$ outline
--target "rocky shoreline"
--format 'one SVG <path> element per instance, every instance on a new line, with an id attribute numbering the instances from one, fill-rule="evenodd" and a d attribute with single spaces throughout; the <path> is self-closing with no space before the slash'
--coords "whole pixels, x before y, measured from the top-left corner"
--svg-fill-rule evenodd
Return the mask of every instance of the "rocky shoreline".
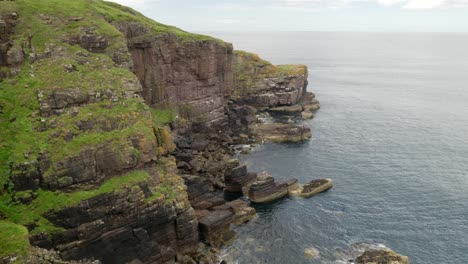
<path id="1" fill-rule="evenodd" d="M 299 184 L 295 179 L 279 183 L 266 173 L 252 173 L 234 157 L 239 145 L 249 144 L 301 142 L 312 137 L 311 130 L 300 123 L 312 117 L 320 105 L 314 94 L 307 91 L 308 68 L 303 65 L 274 65 L 251 53 L 233 50 L 232 44 L 207 36 L 194 34 L 150 20 L 134 10 L 112 3 L 99 0 L 76 0 L 74 6 L 61 6 L 50 0 L 32 6 L 23 1 L 0 1 L 0 146 L 0 263 L 219 263 L 218 248 L 236 238 L 230 224 L 241 225 L 255 218 L 255 210 L 249 202 L 268 202 L 295 192 L 307 196 L 326 189 L 319 183 Z M 230 199 L 228 193 L 235 193 L 238 199 Z"/>

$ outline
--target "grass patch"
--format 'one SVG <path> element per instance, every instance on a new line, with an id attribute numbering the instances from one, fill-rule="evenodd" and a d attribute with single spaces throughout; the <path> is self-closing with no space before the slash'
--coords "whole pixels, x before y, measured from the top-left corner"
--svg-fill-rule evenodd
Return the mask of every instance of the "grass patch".
<path id="1" fill-rule="evenodd" d="M 30 246 L 28 238 L 28 230 L 23 226 L 19 225 L 6 221 L 0 220 L 0 260 L 4 257 L 10 256 L 14 256 L 23 257 L 27 255 L 27 252 Z"/>
<path id="2" fill-rule="evenodd" d="M 102 1 L 98 1 L 95 6 L 95 9 L 109 20 L 116 23 L 120 23 L 137 22 L 145 27 L 150 28 L 153 34 L 173 34 L 183 41 L 198 41 L 213 40 L 217 42 L 222 45 L 230 45 L 219 39 L 204 35 L 191 33 L 185 31 L 176 27 L 160 23 L 146 17 L 140 13 L 132 9 L 118 4 L 113 2 Z"/>
<path id="3" fill-rule="evenodd" d="M 292 75 L 303 75 L 307 74 L 307 66 L 303 65 L 274 65 L 267 61 L 260 58 L 257 54 L 236 50 L 234 53 L 233 67 L 234 77 L 234 82 L 235 86 L 233 90 L 233 96 L 240 96 L 255 92 L 257 83 L 262 81 L 266 78 L 274 78 Z"/>
<path id="4" fill-rule="evenodd" d="M 170 108 L 151 108 L 152 119 L 153 127 L 159 127 L 168 125 L 173 122 L 176 116 L 176 112 L 174 109 Z"/>
<path id="5" fill-rule="evenodd" d="M 40 189 L 37 192 L 37 198 L 27 205 L 14 203 L 8 195 L 3 195 L 0 199 L 0 211 L 6 216 L 8 220 L 20 225 L 28 225 L 33 223 L 37 225 L 35 229 L 31 231 L 31 235 L 42 232 L 51 233 L 64 230 L 55 226 L 42 216 L 49 210 L 59 210 L 66 207 L 76 205 L 82 201 L 103 194 L 122 190 L 123 188 L 130 187 L 138 183 L 150 180 L 151 176 L 146 171 L 133 171 L 122 176 L 112 178 L 102 184 L 98 189 L 81 191 L 70 193 L 65 193 L 57 191 L 54 192 Z"/>

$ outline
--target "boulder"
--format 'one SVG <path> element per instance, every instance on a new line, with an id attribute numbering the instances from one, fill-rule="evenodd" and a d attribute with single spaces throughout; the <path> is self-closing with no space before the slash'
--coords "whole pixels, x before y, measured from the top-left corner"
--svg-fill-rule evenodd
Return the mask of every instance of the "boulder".
<path id="1" fill-rule="evenodd" d="M 301 111 L 301 115 L 303 119 L 311 119 L 315 116 L 314 115 L 310 110 L 306 110 L 302 112 Z"/>
<path id="2" fill-rule="evenodd" d="M 348 263 L 349 262 L 363 264 L 409 264 L 409 260 L 408 257 L 400 255 L 387 247 L 381 244 L 373 244 L 365 243 L 359 242 L 361 243 L 355 243 L 351 245 L 347 248 L 338 250 L 336 253 L 338 260 Z"/>
<path id="3" fill-rule="evenodd" d="M 252 183 L 248 191 L 248 196 L 251 201 L 257 203 L 265 203 L 273 201 L 282 198 L 288 194 L 288 183 L 283 183 L 277 184 L 272 176 L 265 172 L 261 172 L 258 176 L 256 181 Z"/>
<path id="4" fill-rule="evenodd" d="M 365 251 L 362 255 L 357 258 L 357 263 L 362 264 L 409 264 L 409 259 L 407 256 L 403 256 L 389 249 L 384 248 L 382 249 L 374 249 Z"/>
<path id="5" fill-rule="evenodd" d="M 306 198 L 327 190 L 333 187 L 333 181 L 330 179 L 319 179 L 317 180 L 313 180 L 308 183 L 301 186 L 295 186 L 288 189 L 290 195 L 304 197 Z"/>

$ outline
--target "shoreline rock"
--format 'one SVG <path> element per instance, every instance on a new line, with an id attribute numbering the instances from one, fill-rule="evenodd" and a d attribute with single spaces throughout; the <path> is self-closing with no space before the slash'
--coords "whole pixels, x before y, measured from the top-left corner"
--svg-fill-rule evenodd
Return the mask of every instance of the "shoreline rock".
<path id="1" fill-rule="evenodd" d="M 274 124 L 257 124 L 253 129 L 254 132 L 260 140 L 265 142 L 282 143 L 296 143 L 304 141 L 310 139 L 312 136 L 311 129 L 302 125 L 284 124 L 272 123 Z"/>
<path id="2" fill-rule="evenodd" d="M 285 197 L 288 193 L 288 183 L 278 183 L 280 184 L 275 183 L 275 179 L 270 175 L 266 172 L 261 172 L 258 176 L 256 181 L 251 184 L 248 192 L 248 196 L 251 201 L 255 203 L 266 203 Z"/>
<path id="3" fill-rule="evenodd" d="M 290 188 L 289 191 L 289 195 L 302 197 L 307 198 L 317 194 L 325 191 L 333 187 L 333 183 L 332 179 L 323 179 L 313 180 L 306 184 L 302 185 L 295 185 L 295 188 Z"/>
<path id="4" fill-rule="evenodd" d="M 387 247 L 381 244 L 376 244 L 362 243 L 353 243 L 347 248 L 339 250 L 336 254 L 339 260 L 347 263 L 370 264 L 409 264 L 409 258 L 405 256 L 399 254 Z"/>

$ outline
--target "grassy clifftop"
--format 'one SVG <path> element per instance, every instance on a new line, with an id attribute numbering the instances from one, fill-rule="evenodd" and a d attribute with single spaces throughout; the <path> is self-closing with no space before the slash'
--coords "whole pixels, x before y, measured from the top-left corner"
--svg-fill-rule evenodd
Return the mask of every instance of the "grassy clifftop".
<path id="1" fill-rule="evenodd" d="M 263 80 L 266 78 L 276 78 L 288 76 L 307 75 L 307 66 L 298 64 L 274 65 L 268 61 L 262 59 L 256 54 L 244 51 L 235 50 L 234 52 L 233 73 L 234 71 L 235 87 L 233 93 L 234 96 L 241 96 L 253 92 L 257 87 L 258 82 Z"/>
<path id="2" fill-rule="evenodd" d="M 14 0 L 0 2 L 2 13 L 17 12 L 20 16 L 21 23 L 17 27 L 17 32 L 14 39 L 16 43 L 27 41 L 28 37 L 32 37 L 32 45 L 35 47 L 45 47 L 45 43 L 52 41 L 58 41 L 74 34 L 80 34 L 82 27 L 95 28 L 97 33 L 108 37 L 113 45 L 122 44 L 111 40 L 121 38 L 122 34 L 111 23 L 128 22 L 137 22 L 151 29 L 153 34 L 159 34 L 170 33 L 178 36 L 182 39 L 187 41 L 200 40 L 212 40 L 213 38 L 208 36 L 190 33 L 182 30 L 176 27 L 162 24 L 148 18 L 133 9 L 111 2 L 99 0 L 77 0 L 73 1 L 63 0 L 43 0 L 39 1 L 29 0 Z"/>

